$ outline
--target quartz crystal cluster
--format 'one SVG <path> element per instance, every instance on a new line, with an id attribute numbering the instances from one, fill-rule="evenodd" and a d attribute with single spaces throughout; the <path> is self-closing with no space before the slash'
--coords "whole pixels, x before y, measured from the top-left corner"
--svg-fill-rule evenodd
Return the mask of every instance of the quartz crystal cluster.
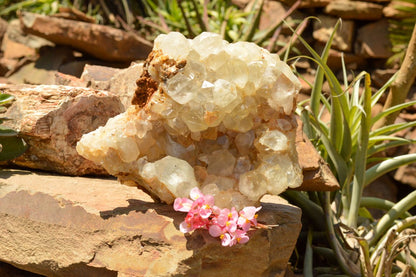
<path id="1" fill-rule="evenodd" d="M 245 42 L 229 43 L 216 34 L 205 32 L 191 40 L 176 32 L 156 37 L 153 50 L 146 61 L 142 75 L 137 81 L 137 88 L 130 107 L 123 113 L 109 120 L 106 125 L 82 137 L 77 146 L 78 152 L 84 157 L 102 165 L 110 174 L 117 176 L 122 183 L 141 187 L 153 197 L 170 204 L 178 197 L 187 197 L 193 187 L 197 187 L 205 194 L 214 195 L 216 207 L 234 207 L 239 210 L 246 206 L 255 205 L 264 194 L 279 194 L 289 187 L 298 187 L 302 181 L 302 173 L 297 161 L 295 142 L 296 121 L 294 115 L 295 100 L 300 84 L 288 65 L 272 54 L 252 43 Z"/>

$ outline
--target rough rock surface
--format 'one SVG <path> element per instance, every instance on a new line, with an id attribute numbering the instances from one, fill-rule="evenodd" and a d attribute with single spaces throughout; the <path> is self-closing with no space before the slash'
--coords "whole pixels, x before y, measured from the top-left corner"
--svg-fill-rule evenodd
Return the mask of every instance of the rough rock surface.
<path id="1" fill-rule="evenodd" d="M 328 14 L 343 18 L 344 19 L 370 20 L 374 20 L 381 19 L 383 15 L 383 6 L 378 4 L 361 1 L 352 1 L 338 0 L 336 1 L 331 1 L 325 8 L 325 12 Z"/>
<path id="2" fill-rule="evenodd" d="M 302 123 L 300 119 L 298 119 L 298 126 L 296 138 L 296 149 L 298 153 L 298 157 L 299 163 L 302 169 L 303 175 L 303 180 L 302 185 L 295 190 L 312 191 L 334 191 L 340 188 L 339 184 L 335 177 L 326 163 L 316 150 L 310 141 L 302 131 Z"/>
<path id="3" fill-rule="evenodd" d="M 105 124 L 108 119 L 123 111 L 123 107 L 117 97 L 106 92 L 85 88 L 79 88 L 60 86 L 0 85 L 0 92 L 12 94 L 17 99 L 4 115 L 12 120 L 3 123 L 18 131 L 30 147 L 23 155 L 12 161 L 17 165 L 73 175 L 94 174 L 106 174 L 105 170 L 100 166 L 81 157 L 75 150 L 75 145 L 83 134 L 91 131 Z"/>
<path id="4" fill-rule="evenodd" d="M 93 65 L 86 65 L 82 74 L 81 80 L 85 82 L 87 86 L 96 89 L 106 90 L 111 92 L 115 95 L 117 95 L 125 108 L 131 105 L 131 101 L 137 87 L 136 82 L 139 78 L 142 73 L 143 69 L 143 63 L 134 63 L 128 67 L 124 69 L 120 69 L 109 67 Z"/>
<path id="5" fill-rule="evenodd" d="M 20 19 L 24 31 L 49 40 L 57 44 L 69 45 L 73 47 L 103 60 L 112 61 L 131 61 L 145 58 L 151 50 L 151 44 L 135 35 L 124 31 L 107 26 L 58 18 L 28 13 L 23 13 Z"/>
<path id="6" fill-rule="evenodd" d="M 337 49 L 343 51 L 352 51 L 355 22 L 350 20 L 343 20 L 341 25 L 334 37 L 332 46 Z M 325 16 L 321 16 L 319 21 L 314 21 L 314 27 L 313 36 L 318 42 L 326 43 L 330 37 L 334 29 L 337 19 L 333 17 Z"/>
<path id="7" fill-rule="evenodd" d="M 121 186 L 114 180 L 56 176 L 25 171 L 3 170 L 0 174 L 0 259 L 19 268 L 47 276 L 239 276 L 284 276 L 286 266 L 295 244 L 301 227 L 300 218 L 300 209 L 287 204 L 279 197 L 265 196 L 262 201 L 262 209 L 259 213 L 259 221 L 272 225 L 279 224 L 269 229 L 259 229 L 249 233 L 250 240 L 247 244 L 230 247 L 221 246 L 220 241 L 211 237 L 204 229 L 188 235 L 181 234 L 178 227 L 185 214 L 173 211 L 172 207 L 164 204 L 154 203 L 148 195 L 133 187 Z"/>
<path id="8" fill-rule="evenodd" d="M 382 20 L 372 23 L 366 24 L 359 29 L 357 33 L 356 52 L 367 57 L 376 58 L 388 58 L 392 56 L 392 46 L 389 37 L 388 31 L 389 25 L 387 20 Z"/>

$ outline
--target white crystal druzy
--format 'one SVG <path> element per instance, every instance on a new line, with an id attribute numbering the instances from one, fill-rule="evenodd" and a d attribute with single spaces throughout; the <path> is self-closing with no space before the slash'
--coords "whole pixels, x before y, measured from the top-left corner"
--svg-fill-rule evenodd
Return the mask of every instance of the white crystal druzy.
<path id="1" fill-rule="evenodd" d="M 103 165 L 111 174 L 118 176 L 121 181 L 138 185 L 157 198 L 170 204 L 175 197 L 185 197 L 192 187 L 199 186 L 204 192 L 215 195 L 217 206 L 229 207 L 234 206 L 240 207 L 254 203 L 266 193 L 278 194 L 290 187 L 298 187 L 303 178 L 298 164 L 294 141 L 296 126 L 294 115 L 295 97 L 300 87 L 300 83 L 288 66 L 273 54 L 253 43 L 245 42 L 229 43 L 221 39 L 219 35 L 205 32 L 191 40 L 176 32 L 156 37 L 153 50 L 145 64 L 142 76 L 138 81 L 139 86 L 135 96 L 138 100 L 124 113 L 110 120 L 106 126 L 82 137 L 77 146 L 79 153 L 85 157 Z"/>

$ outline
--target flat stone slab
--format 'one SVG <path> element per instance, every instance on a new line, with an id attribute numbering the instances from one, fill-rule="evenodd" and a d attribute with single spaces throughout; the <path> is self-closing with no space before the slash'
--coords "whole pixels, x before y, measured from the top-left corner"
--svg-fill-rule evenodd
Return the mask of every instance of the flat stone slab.
<path id="1" fill-rule="evenodd" d="M 210 237 L 206 230 L 195 231 L 191 234 L 184 234 L 179 231 L 179 225 L 185 217 L 185 213 L 175 212 L 171 206 L 154 202 L 149 196 L 137 188 L 121 185 L 114 179 L 104 179 L 81 177 L 69 177 L 29 171 L 4 169 L 0 171 L 0 259 L 18 268 L 47 276 L 243 276 L 283 276 L 290 256 L 295 245 L 301 226 L 300 220 L 301 212 L 299 208 L 290 205 L 279 197 L 265 196 L 262 201 L 263 208 L 259 213 L 259 221 L 266 224 L 279 226 L 249 231 L 250 240 L 247 244 L 230 247 L 222 247 L 218 239 Z"/>

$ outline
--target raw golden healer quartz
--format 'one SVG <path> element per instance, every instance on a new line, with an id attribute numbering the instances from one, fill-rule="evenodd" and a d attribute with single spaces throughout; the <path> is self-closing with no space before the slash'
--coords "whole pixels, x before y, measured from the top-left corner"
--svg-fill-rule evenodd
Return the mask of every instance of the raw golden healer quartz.
<path id="1" fill-rule="evenodd" d="M 100 164 L 111 174 L 117 176 L 123 184 L 138 186 L 145 190 L 154 198 L 171 204 L 176 197 L 188 197 L 190 190 L 197 186 L 205 194 L 212 194 L 215 198 L 215 205 L 219 207 L 235 207 L 239 209 L 249 205 L 255 205 L 264 194 L 279 194 L 289 187 L 299 187 L 302 181 L 302 173 L 297 161 L 295 146 L 296 121 L 294 115 L 295 97 L 301 85 L 286 63 L 282 62 L 276 54 L 272 54 L 252 43 L 245 42 L 229 43 L 221 39 L 219 35 L 205 32 L 191 40 L 176 32 L 156 37 L 153 50 L 146 61 L 132 104 L 125 112 L 109 120 L 105 126 L 83 136 L 77 146 L 77 151 L 86 158 Z"/>

